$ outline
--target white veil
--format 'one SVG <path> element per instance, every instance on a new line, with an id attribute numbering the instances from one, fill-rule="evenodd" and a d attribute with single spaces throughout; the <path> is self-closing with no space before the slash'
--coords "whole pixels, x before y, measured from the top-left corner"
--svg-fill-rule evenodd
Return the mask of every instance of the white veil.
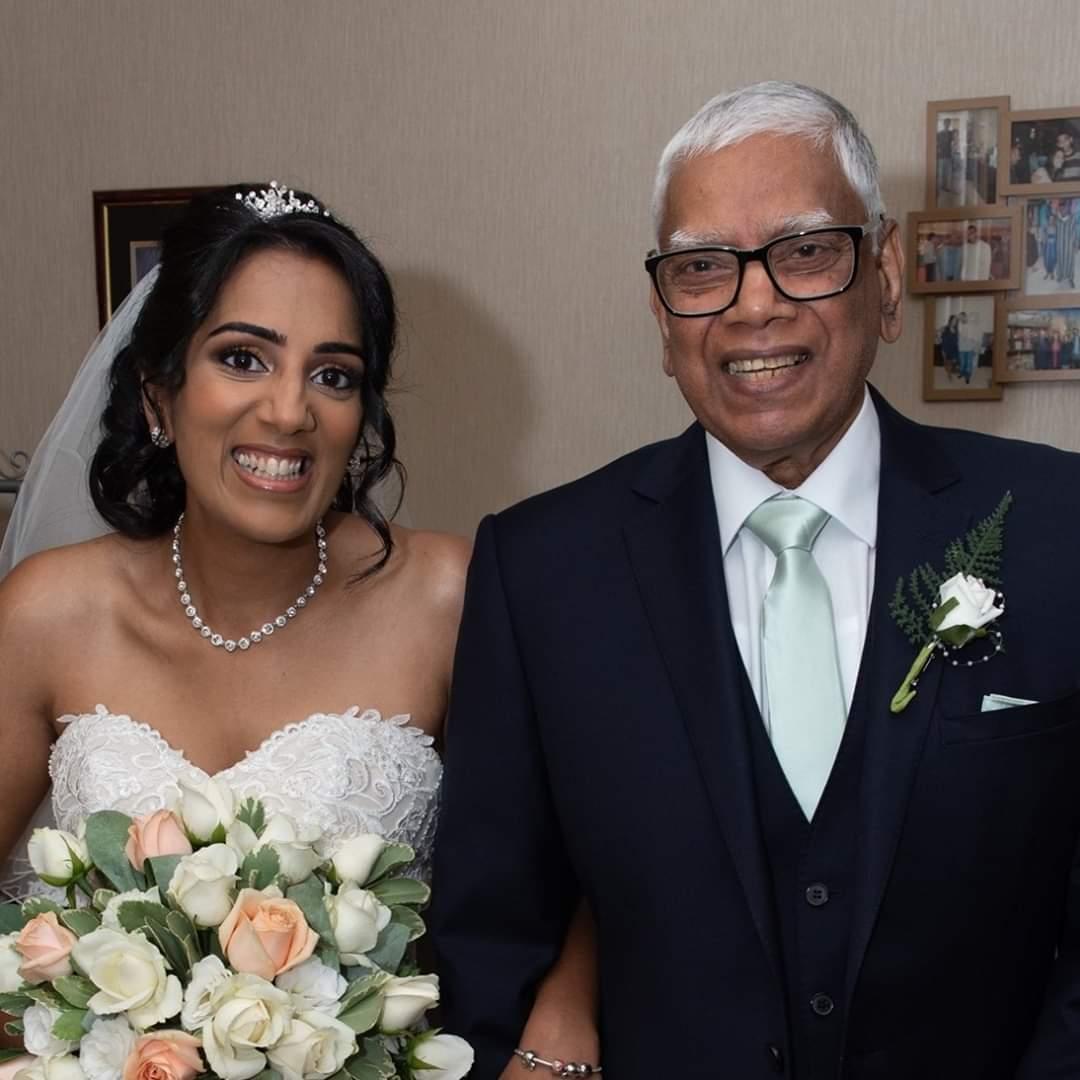
<path id="1" fill-rule="evenodd" d="M 130 340 L 132 329 L 157 276 L 156 267 L 138 283 L 100 333 L 81 364 L 69 392 L 34 453 L 19 492 L 0 550 L 0 579 L 27 556 L 46 549 L 96 537 L 111 530 L 92 506 L 88 483 L 89 466 L 100 437 L 100 420 L 107 401 L 110 369 L 115 356 Z"/>
<path id="2" fill-rule="evenodd" d="M 110 369 L 116 354 L 129 342 L 133 327 L 157 275 L 156 267 L 136 285 L 94 342 L 78 370 L 68 394 L 37 447 L 23 481 L 0 550 L 0 579 L 24 558 L 42 550 L 95 537 L 109 531 L 109 527 L 97 513 L 89 494 L 88 467 L 100 437 L 100 419 L 107 401 Z M 34 874 L 26 858 L 26 844 L 34 828 L 54 825 L 50 795 L 46 796 L 6 864 L 0 865 L 0 897 L 19 898 L 49 891 Z"/>

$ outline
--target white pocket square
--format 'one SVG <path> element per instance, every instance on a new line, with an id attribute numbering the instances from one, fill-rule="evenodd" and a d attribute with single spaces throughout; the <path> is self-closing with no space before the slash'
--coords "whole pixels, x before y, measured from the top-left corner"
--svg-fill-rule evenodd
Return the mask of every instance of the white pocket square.
<path id="1" fill-rule="evenodd" d="M 981 711 L 993 711 L 1034 704 L 1038 703 L 1033 700 L 1014 697 L 996 693 L 992 693 L 983 696 L 982 700 Z"/>

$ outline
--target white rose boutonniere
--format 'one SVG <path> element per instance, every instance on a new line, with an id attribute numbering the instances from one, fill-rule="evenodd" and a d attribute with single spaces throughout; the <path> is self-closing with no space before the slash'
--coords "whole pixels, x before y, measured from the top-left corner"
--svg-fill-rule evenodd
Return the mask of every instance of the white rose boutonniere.
<path id="1" fill-rule="evenodd" d="M 917 567 L 906 583 L 902 578 L 897 584 L 890 609 L 895 621 L 920 651 L 889 705 L 893 714 L 903 711 L 915 696 L 918 679 L 937 650 L 946 656 L 980 638 L 988 638 L 994 643 L 991 650 L 964 662 L 969 667 L 989 659 L 1003 648 L 1001 632 L 991 626 L 1005 613 L 1004 597 L 992 584 L 997 581 L 1003 541 L 1004 520 L 1012 501 L 1011 493 L 1006 493 L 992 514 L 973 528 L 964 539 L 949 544 L 945 559 L 947 578 L 928 565 Z M 953 659 L 952 664 L 959 667 L 962 661 Z M 935 591 L 937 604 L 932 603 Z"/>

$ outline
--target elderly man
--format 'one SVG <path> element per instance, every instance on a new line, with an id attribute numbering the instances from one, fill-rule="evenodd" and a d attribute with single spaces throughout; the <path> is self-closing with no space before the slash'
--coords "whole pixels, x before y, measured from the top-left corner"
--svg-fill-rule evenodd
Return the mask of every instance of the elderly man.
<path id="1" fill-rule="evenodd" d="M 680 438 L 646 447 L 581 480 L 484 520 L 479 530 L 458 652 L 433 916 L 450 1027 L 476 1042 L 478 1077 L 496 1077 L 516 1047 L 553 1063 L 571 1050 L 515 1043 L 539 978 L 557 958 L 576 909 L 593 913 L 601 1063 L 612 1079 L 757 1077 L 989 1080 L 1080 1075 L 1080 706 L 1073 537 L 1080 522 L 1080 461 L 1060 451 L 910 423 L 866 385 L 878 344 L 900 334 L 903 257 L 896 224 L 884 216 L 874 152 L 849 111 L 824 93 L 792 84 L 764 83 L 712 100 L 678 132 L 662 156 L 654 196 L 658 252 L 647 260 L 666 373 L 675 378 L 697 420 Z M 957 582 L 936 590 L 949 570 L 970 573 Z"/>

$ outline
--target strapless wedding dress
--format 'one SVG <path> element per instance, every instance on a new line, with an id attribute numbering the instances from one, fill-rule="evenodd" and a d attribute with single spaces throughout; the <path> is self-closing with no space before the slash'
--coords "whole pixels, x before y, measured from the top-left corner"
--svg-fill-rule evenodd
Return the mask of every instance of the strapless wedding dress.
<path id="1" fill-rule="evenodd" d="M 431 737 L 411 725 L 407 714 L 383 718 L 378 711 L 352 708 L 343 713 L 317 713 L 277 731 L 238 762 L 212 777 L 227 782 L 241 800 L 251 795 L 262 801 L 268 814 L 286 813 L 300 825 L 317 828 L 329 844 L 365 831 L 410 844 L 417 853 L 410 873 L 426 880 L 429 876 L 442 766 Z M 80 820 L 98 810 L 115 809 L 136 817 L 164 808 L 179 795 L 179 781 L 198 782 L 209 776 L 147 724 L 99 705 L 94 712 L 60 717 L 64 729 L 53 746 L 49 768 L 52 784 L 51 815 L 59 827 L 73 832 Z M 49 891 L 33 876 L 25 857 L 29 830 L 0 876 L 0 893 L 18 897 Z M 43 824 L 41 813 L 31 826 Z"/>

